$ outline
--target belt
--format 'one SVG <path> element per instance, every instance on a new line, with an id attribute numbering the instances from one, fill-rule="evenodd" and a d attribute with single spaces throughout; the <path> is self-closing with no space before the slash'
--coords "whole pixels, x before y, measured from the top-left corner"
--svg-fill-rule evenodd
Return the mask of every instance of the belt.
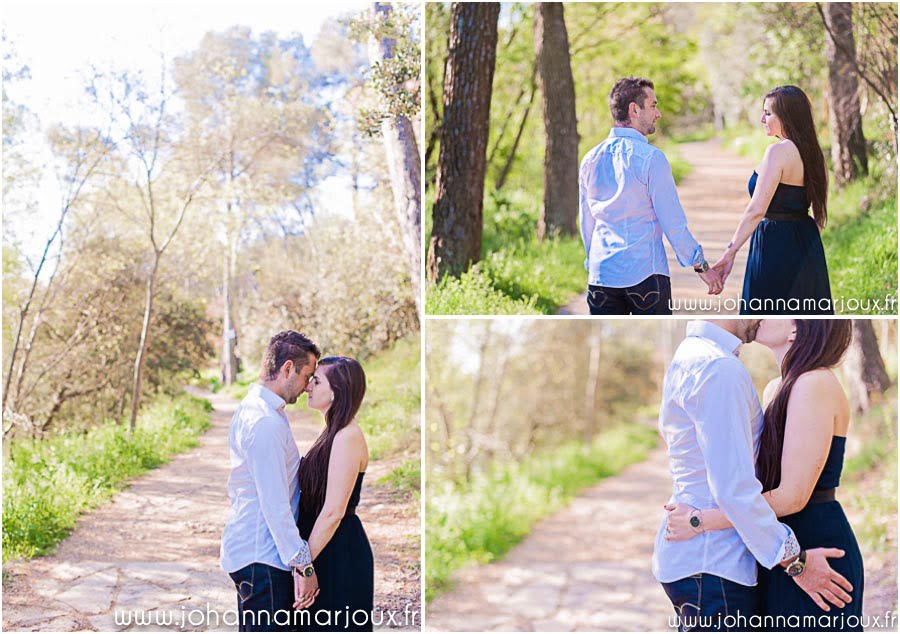
<path id="1" fill-rule="evenodd" d="M 814 490 L 811 495 L 807 504 L 809 505 L 835 501 L 835 488 L 829 488 L 831 489 Z"/>
<path id="2" fill-rule="evenodd" d="M 807 213 L 776 212 L 767 212 L 764 217 L 766 220 L 775 221 L 802 221 L 810 217 Z"/>

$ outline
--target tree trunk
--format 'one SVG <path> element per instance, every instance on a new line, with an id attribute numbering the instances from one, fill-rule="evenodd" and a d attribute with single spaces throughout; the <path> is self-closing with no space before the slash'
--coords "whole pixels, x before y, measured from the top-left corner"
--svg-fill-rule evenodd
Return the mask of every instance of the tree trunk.
<path id="1" fill-rule="evenodd" d="M 544 177 L 544 202 L 538 225 L 538 236 L 541 240 L 556 233 L 573 236 L 578 232 L 578 139 L 576 116 L 574 83 L 571 70 L 568 40 L 562 3 L 540 2 L 534 5 L 534 43 L 538 80 L 540 88 L 545 134 Z"/>
<path id="2" fill-rule="evenodd" d="M 456 2 L 452 8 L 448 61 L 444 80 L 441 140 L 436 179 L 436 197 L 433 213 L 433 229 L 428 252 L 427 273 L 430 280 L 435 281 L 448 274 L 458 276 L 481 258 L 483 219 L 483 196 L 492 87 L 497 43 L 497 24 L 500 8 L 498 3 Z"/>
<path id="3" fill-rule="evenodd" d="M 394 206 L 402 232 L 402 242 L 418 313 L 421 314 L 421 172 L 421 158 L 412 122 L 406 116 L 392 116 L 382 120 L 381 129 L 385 145 L 387 164 L 394 201 Z M 394 57 L 396 42 L 393 38 L 382 38 L 372 42 L 369 49 L 370 61 L 374 64 Z M 392 10 L 390 3 L 374 3 L 373 12 L 388 15 Z"/>
<path id="4" fill-rule="evenodd" d="M 231 385 L 237 380 L 238 362 L 236 353 L 237 335 L 233 318 L 233 266 L 236 250 L 232 245 L 236 245 L 236 240 L 229 239 L 229 246 L 226 250 L 223 274 L 223 293 L 224 297 L 223 316 L 222 373 L 222 380 L 225 385 Z"/>
<path id="5" fill-rule="evenodd" d="M 887 374 L 871 321 L 866 319 L 854 319 L 852 340 L 844 361 L 844 376 L 848 389 L 851 406 L 856 413 L 866 412 L 878 398 L 890 385 L 890 380 Z"/>
<path id="6" fill-rule="evenodd" d="M 498 177 L 495 182 L 495 190 L 499 191 L 505 183 L 512 166 L 514 160 L 532 107 L 537 89 L 536 84 L 536 76 L 537 68 L 534 64 L 532 71 L 530 83 L 529 101 L 527 103 L 519 126 L 507 159 Z"/>
<path id="7" fill-rule="evenodd" d="M 144 315 L 140 340 L 134 367 L 131 409 L 128 431 L 129 435 L 133 433 L 136 426 L 136 420 L 140 405 L 144 363 L 149 337 L 149 328 L 155 296 L 155 283 L 161 254 L 157 251 L 154 256 L 153 266 L 147 281 L 147 290 Z"/>
<path id="8" fill-rule="evenodd" d="M 861 121 L 856 53 L 853 33 L 852 4 L 845 2 L 826 2 L 823 15 L 826 26 L 826 54 L 829 70 L 828 94 L 831 114 L 830 124 L 833 171 L 836 185 L 841 186 L 868 172 L 866 150 Z"/>

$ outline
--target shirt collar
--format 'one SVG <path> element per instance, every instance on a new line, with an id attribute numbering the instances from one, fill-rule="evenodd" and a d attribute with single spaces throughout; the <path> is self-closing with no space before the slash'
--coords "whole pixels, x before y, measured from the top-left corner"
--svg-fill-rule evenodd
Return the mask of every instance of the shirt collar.
<path id="1" fill-rule="evenodd" d="M 742 342 L 738 337 L 728 332 L 711 322 L 705 321 L 692 321 L 687 324 L 687 336 L 693 336 L 708 339 L 728 354 L 737 356 L 739 352 Z"/>
<path id="2" fill-rule="evenodd" d="M 259 397 L 268 405 L 273 409 L 277 411 L 285 407 L 286 403 L 282 398 L 267 388 L 257 383 L 250 386 L 249 393 Z"/>
<path id="3" fill-rule="evenodd" d="M 625 137 L 634 139 L 649 143 L 648 139 L 642 134 L 635 129 L 630 127 L 614 127 L 610 129 L 609 138 L 620 137 Z"/>

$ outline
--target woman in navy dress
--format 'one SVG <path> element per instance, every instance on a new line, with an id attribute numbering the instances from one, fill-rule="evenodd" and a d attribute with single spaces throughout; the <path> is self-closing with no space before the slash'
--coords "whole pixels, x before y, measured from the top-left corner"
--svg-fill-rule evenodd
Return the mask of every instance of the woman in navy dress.
<path id="1" fill-rule="evenodd" d="M 373 631 L 372 615 L 374 596 L 374 562 L 371 547 L 356 511 L 368 462 L 368 450 L 363 432 L 354 420 L 365 395 L 366 381 L 364 371 L 356 360 L 344 357 L 326 357 L 320 360 L 308 387 L 308 406 L 325 414 L 326 427 L 301 461 L 298 474 L 301 493 L 298 527 L 301 536 L 308 542 L 320 591 L 313 605 L 295 618 L 300 631 Z"/>
<path id="2" fill-rule="evenodd" d="M 757 461 L 757 472 L 766 500 L 780 520 L 791 528 L 805 553 L 811 549 L 823 549 L 833 570 L 842 576 L 841 587 L 810 597 L 799 584 L 803 574 L 794 580 L 780 564 L 771 570 L 759 567 L 760 616 L 768 618 L 762 622 L 764 631 L 862 631 L 864 575 L 862 557 L 854 534 L 835 492 L 839 485 L 850 415 L 849 406 L 840 383 L 831 368 L 837 364 L 850 344 L 852 326 L 849 320 L 792 320 L 772 319 L 762 321 L 755 340 L 772 350 L 782 369 L 782 376 L 772 381 L 765 390 L 766 405 Z M 670 508 L 668 516 L 669 540 L 688 539 L 705 531 L 733 528 L 720 510 L 697 510 L 685 505 Z M 690 525 L 691 513 L 699 516 L 699 527 Z"/>
<path id="3" fill-rule="evenodd" d="M 724 282 L 733 267 L 735 255 L 749 238 L 750 244 L 741 302 L 741 314 L 758 315 L 785 314 L 800 315 L 833 313 L 827 266 L 820 233 L 827 223 L 827 171 L 824 157 L 817 139 L 809 99 L 799 87 L 781 86 L 765 94 L 762 122 L 768 135 L 782 139 L 768 147 L 761 162 L 750 178 L 749 189 L 751 199 L 726 251 L 713 268 L 722 272 Z"/>

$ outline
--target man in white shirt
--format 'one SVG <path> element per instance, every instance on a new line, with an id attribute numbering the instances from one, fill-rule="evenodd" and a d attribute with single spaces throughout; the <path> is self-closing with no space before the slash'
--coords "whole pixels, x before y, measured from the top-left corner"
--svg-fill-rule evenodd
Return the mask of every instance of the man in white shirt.
<path id="1" fill-rule="evenodd" d="M 673 493 L 669 503 L 681 503 L 701 509 L 719 508 L 732 523 L 733 529 L 704 532 L 697 515 L 697 536 L 687 541 L 667 541 L 665 517 L 657 534 L 653 557 L 653 572 L 671 600 L 679 619 L 679 629 L 685 631 L 699 625 L 708 630 L 749 629 L 749 621 L 756 613 L 757 562 L 769 569 L 781 564 L 807 594 L 847 596 L 837 588 L 838 574 L 829 567 L 822 548 L 803 551 L 790 527 L 779 522 L 762 495 L 762 486 L 755 476 L 754 462 L 763 425 L 763 414 L 752 378 L 737 358 L 741 344 L 753 341 L 760 320 L 718 320 L 689 322 L 686 337 L 677 350 L 665 376 L 658 428 L 667 444 Z"/>
<path id="2" fill-rule="evenodd" d="M 301 538 L 296 524 L 300 497 L 298 474 L 300 455 L 284 410 L 286 404 L 295 402 L 304 391 L 315 370 L 321 352 L 312 341 L 298 332 L 286 329 L 272 337 L 263 359 L 259 382 L 251 387 L 232 418 L 229 437 L 231 468 L 227 486 L 232 512 L 223 532 L 221 550 L 221 566 L 231 577 L 237 590 L 240 621 L 239 631 L 290 631 L 295 593 L 301 608 L 311 605 L 318 591 L 318 582 L 312 564 L 308 544 Z"/>

